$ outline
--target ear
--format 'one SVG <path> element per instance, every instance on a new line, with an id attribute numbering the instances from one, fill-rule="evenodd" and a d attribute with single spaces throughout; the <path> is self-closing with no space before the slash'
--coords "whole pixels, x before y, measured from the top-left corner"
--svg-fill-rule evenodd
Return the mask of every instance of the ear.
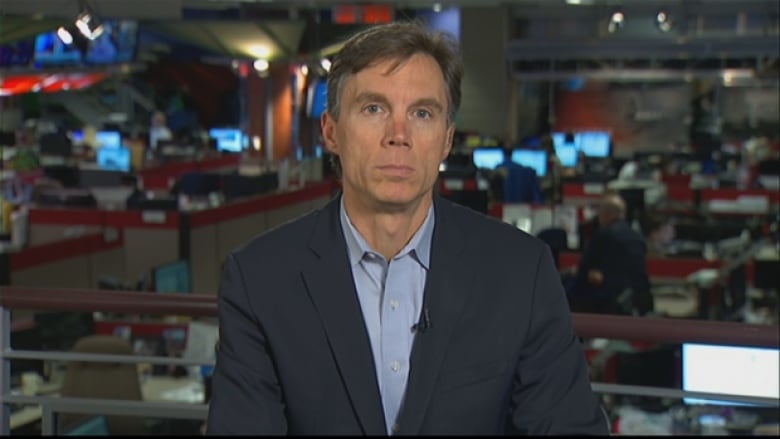
<path id="1" fill-rule="evenodd" d="M 335 139 L 335 129 L 336 121 L 326 110 L 321 116 L 320 123 L 322 136 L 326 147 L 329 152 L 335 155 L 338 155 L 338 144 Z"/>
<path id="2" fill-rule="evenodd" d="M 442 161 L 446 159 L 452 149 L 455 130 L 455 125 L 451 124 L 447 129 L 446 140 L 445 146 L 442 152 L 442 155 L 440 159 Z"/>

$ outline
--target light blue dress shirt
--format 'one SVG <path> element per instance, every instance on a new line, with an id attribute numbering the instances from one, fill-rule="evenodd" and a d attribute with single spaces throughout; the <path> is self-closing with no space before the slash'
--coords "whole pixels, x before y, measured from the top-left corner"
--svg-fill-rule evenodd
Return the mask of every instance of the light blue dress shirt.
<path id="1" fill-rule="evenodd" d="M 434 222 L 434 213 L 432 205 L 424 222 L 405 247 L 389 261 L 370 247 L 352 224 L 345 210 L 342 197 L 340 215 L 348 251 L 354 281 L 367 330 L 370 338 L 377 378 L 384 408 L 387 432 L 391 434 L 399 429 L 396 420 L 401 407 L 408 378 L 411 351 L 414 335 L 412 328 L 420 319 L 425 281 L 430 259 L 430 251 Z"/>

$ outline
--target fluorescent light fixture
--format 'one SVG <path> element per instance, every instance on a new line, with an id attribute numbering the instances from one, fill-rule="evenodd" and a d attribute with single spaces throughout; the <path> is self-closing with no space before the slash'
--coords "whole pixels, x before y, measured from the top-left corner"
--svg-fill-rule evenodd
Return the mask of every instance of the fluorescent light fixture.
<path id="1" fill-rule="evenodd" d="M 656 18 L 656 24 L 662 32 L 668 32 L 672 30 L 674 24 L 671 15 L 667 12 L 662 10 L 657 13 Z"/>
<path id="2" fill-rule="evenodd" d="M 80 14 L 76 19 L 75 24 L 84 37 L 88 38 L 90 40 L 95 40 L 103 33 L 104 29 L 102 24 L 94 17 L 90 13 L 85 11 Z"/>
<path id="3" fill-rule="evenodd" d="M 269 67 L 269 63 L 268 60 L 264 59 L 257 59 L 254 63 L 253 65 L 256 71 L 262 72 L 267 71 Z"/>
<path id="4" fill-rule="evenodd" d="M 57 30 L 57 35 L 62 42 L 67 45 L 69 45 L 73 43 L 73 37 L 70 32 L 66 29 L 64 27 L 60 26 Z"/>
<path id="5" fill-rule="evenodd" d="M 320 62 L 321 67 L 327 72 L 329 72 L 330 69 L 332 64 L 330 60 L 327 58 L 323 58 Z"/>

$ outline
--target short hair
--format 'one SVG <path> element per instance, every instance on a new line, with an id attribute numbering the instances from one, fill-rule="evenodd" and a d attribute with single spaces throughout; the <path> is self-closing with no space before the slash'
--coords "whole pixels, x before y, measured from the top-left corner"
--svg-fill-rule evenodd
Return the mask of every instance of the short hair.
<path id="1" fill-rule="evenodd" d="M 341 93 L 345 80 L 352 75 L 383 61 L 394 60 L 393 69 L 416 54 L 424 54 L 434 58 L 441 70 L 446 84 L 448 99 L 447 122 L 452 125 L 460 106 L 461 98 L 461 82 L 464 68 L 459 44 L 453 36 L 445 32 L 428 30 L 420 21 L 401 21 L 369 27 L 351 36 L 335 56 L 327 78 L 327 111 L 335 120 L 339 118 Z M 332 163 L 335 171 L 340 177 L 341 167 L 338 155 L 332 155 Z"/>

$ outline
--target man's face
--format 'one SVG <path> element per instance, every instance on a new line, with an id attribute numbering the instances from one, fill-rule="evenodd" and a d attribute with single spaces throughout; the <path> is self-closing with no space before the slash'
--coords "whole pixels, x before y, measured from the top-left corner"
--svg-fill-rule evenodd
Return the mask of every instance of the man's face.
<path id="1" fill-rule="evenodd" d="M 394 211 L 413 206 L 431 192 L 438 176 L 439 164 L 450 152 L 454 127 L 447 124 L 448 103 L 445 82 L 438 64 L 430 56 L 417 54 L 390 71 L 392 60 L 373 65 L 346 79 L 341 90 L 340 112 L 338 121 L 326 112 L 321 119 L 323 136 L 328 149 L 339 157 L 341 163 L 343 192 L 346 201 L 356 202 L 373 211 Z"/>

